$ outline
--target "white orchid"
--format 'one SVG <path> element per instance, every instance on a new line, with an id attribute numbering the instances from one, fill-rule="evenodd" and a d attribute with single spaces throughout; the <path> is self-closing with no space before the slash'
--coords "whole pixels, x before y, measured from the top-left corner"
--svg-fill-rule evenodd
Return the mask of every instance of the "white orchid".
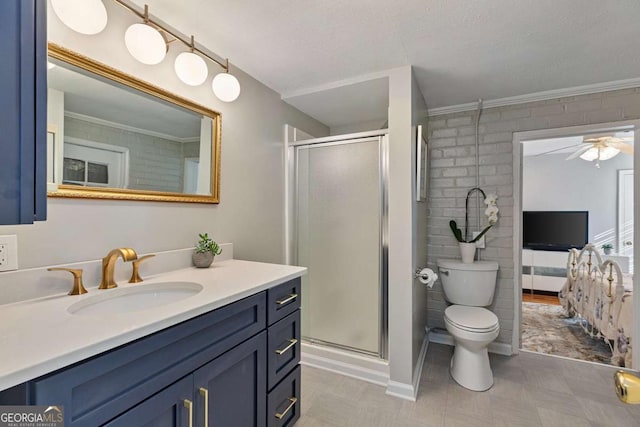
<path id="1" fill-rule="evenodd" d="M 493 216 L 497 216 L 497 215 L 499 211 L 498 207 L 495 205 L 491 205 L 485 209 L 485 215 L 488 217 Z"/>
<path id="2" fill-rule="evenodd" d="M 484 203 L 489 206 L 495 206 L 497 203 L 498 196 L 494 193 L 490 193 L 492 194 L 488 194 L 484 200 Z"/>

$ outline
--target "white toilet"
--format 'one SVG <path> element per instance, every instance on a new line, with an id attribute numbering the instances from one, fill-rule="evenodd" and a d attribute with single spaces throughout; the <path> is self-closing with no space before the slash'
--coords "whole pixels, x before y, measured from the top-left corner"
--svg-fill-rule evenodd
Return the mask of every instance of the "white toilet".
<path id="1" fill-rule="evenodd" d="M 459 260 L 437 260 L 438 268 L 446 300 L 453 304 L 446 308 L 444 315 L 445 327 L 455 340 L 455 349 L 450 365 L 451 375 L 458 384 L 473 391 L 485 391 L 493 385 L 493 376 L 489 361 L 487 347 L 499 335 L 499 324 L 497 316 L 486 308 L 493 302 L 497 276 L 498 263 L 490 261 L 478 261 L 471 263 L 463 263 Z"/>

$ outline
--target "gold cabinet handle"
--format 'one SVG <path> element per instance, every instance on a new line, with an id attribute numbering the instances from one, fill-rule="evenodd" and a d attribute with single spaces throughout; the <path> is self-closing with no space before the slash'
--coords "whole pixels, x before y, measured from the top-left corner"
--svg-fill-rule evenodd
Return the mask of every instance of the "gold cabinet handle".
<path id="1" fill-rule="evenodd" d="M 296 339 L 290 339 L 288 340 L 289 344 L 287 346 L 281 349 L 276 349 L 275 352 L 276 354 L 281 355 L 288 351 L 290 349 L 297 344 L 298 340 Z"/>
<path id="2" fill-rule="evenodd" d="M 207 427 L 209 426 L 208 415 L 209 410 L 208 405 L 208 389 L 204 388 L 205 387 L 200 387 L 199 390 L 200 394 L 203 396 L 204 404 L 204 426 Z"/>
<path id="3" fill-rule="evenodd" d="M 275 416 L 279 420 L 285 417 L 286 415 L 293 407 L 296 404 L 298 399 L 296 397 L 292 397 L 288 399 L 290 403 L 285 410 L 281 413 L 276 413 Z"/>
<path id="4" fill-rule="evenodd" d="M 73 288 L 67 295 L 81 295 L 87 293 L 87 290 L 83 287 L 82 275 L 83 271 L 82 269 L 60 268 L 48 268 L 47 271 L 64 271 L 68 272 L 72 274 L 74 278 Z"/>
<path id="5" fill-rule="evenodd" d="M 193 403 L 192 401 L 188 399 L 184 399 L 183 402 L 185 408 L 187 408 L 188 412 L 188 427 L 193 427 Z"/>
<path id="6" fill-rule="evenodd" d="M 129 281 L 129 283 L 139 283 L 143 281 L 143 280 L 139 274 L 139 267 L 140 263 L 155 256 L 155 254 L 149 254 L 151 255 L 146 255 L 137 259 L 132 262 L 133 268 L 132 275 Z"/>
<path id="7" fill-rule="evenodd" d="M 282 305 L 286 304 L 296 299 L 298 295 L 294 293 L 295 294 L 289 294 L 287 298 L 281 300 L 277 300 L 275 304 Z"/>

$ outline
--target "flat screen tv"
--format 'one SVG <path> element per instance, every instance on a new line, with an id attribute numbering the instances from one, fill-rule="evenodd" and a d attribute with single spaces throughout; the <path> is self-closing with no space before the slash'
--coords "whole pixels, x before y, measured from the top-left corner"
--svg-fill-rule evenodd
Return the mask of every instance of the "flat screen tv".
<path id="1" fill-rule="evenodd" d="M 588 211 L 523 211 L 523 247 L 527 249 L 555 251 L 565 251 L 572 248 L 582 248 L 588 243 Z"/>

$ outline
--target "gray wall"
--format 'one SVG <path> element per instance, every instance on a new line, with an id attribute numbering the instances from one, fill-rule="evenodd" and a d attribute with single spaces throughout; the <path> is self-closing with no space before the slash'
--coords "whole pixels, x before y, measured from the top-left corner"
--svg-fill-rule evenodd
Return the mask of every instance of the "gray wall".
<path id="1" fill-rule="evenodd" d="M 124 147 L 129 149 L 129 184 L 128 188 L 133 189 L 172 192 L 182 192 L 183 186 L 184 167 L 183 144 L 179 142 L 90 122 L 66 116 L 65 121 L 65 136 Z"/>
<path id="2" fill-rule="evenodd" d="M 542 101 L 485 110 L 482 116 L 480 130 L 480 186 L 488 192 L 496 192 L 499 196 L 500 220 L 487 236 L 487 248 L 481 251 L 483 260 L 496 260 L 499 264 L 498 284 L 494 302 L 491 308 L 499 317 L 501 329 L 497 342 L 511 344 L 512 340 L 514 309 L 513 230 L 513 132 L 556 128 L 588 124 L 593 124 L 640 118 L 640 88 Z M 429 123 L 431 158 L 428 227 L 428 249 L 429 265 L 434 268 L 437 258 L 460 258 L 457 243 L 448 226 L 449 220 L 456 219 L 460 225 L 464 220 L 464 199 L 467 191 L 475 185 L 474 158 L 475 154 L 473 117 L 474 111 L 431 117 Z M 444 327 L 443 312 L 446 307 L 440 282 L 429 292 L 428 305 L 428 322 L 431 327 Z"/>
<path id="3" fill-rule="evenodd" d="M 0 234 L 18 234 L 20 268 L 69 263 L 76 261 L 96 259 L 103 256 L 114 247 L 130 246 L 143 253 L 195 246 L 198 232 L 207 232 L 220 242 L 234 242 L 234 251 L 237 258 L 281 263 L 284 259 L 283 238 L 283 127 L 286 122 L 317 136 L 327 136 L 330 129 L 280 100 L 280 95 L 232 65 L 231 70 L 240 82 L 242 93 L 236 102 L 227 104 L 216 99 L 210 89 L 211 78 L 201 87 L 188 87 L 178 80 L 173 69 L 173 62 L 178 52 L 172 48 L 162 64 L 149 66 L 138 63 L 127 52 L 123 42 L 124 31 L 138 19 L 112 2 L 105 2 L 109 15 L 109 23 L 104 31 L 95 36 L 83 36 L 65 27 L 52 12 L 48 14 L 50 40 L 85 55 L 201 104 L 222 114 L 221 201 L 219 205 L 121 201 L 106 201 L 48 198 L 48 221 L 33 225 L 15 226 L 0 226 Z M 210 65 L 210 73 L 221 71 Z"/>
<path id="4" fill-rule="evenodd" d="M 633 156 L 620 154 L 609 160 L 600 162 L 600 169 L 595 167 L 595 163 L 577 159 L 566 161 L 567 153 L 541 156 L 528 156 L 523 159 L 523 190 L 522 194 L 523 210 L 589 210 L 589 241 L 599 245 L 609 242 L 617 246 L 616 238 L 617 208 L 617 180 L 618 171 L 624 169 L 633 169 Z"/>

